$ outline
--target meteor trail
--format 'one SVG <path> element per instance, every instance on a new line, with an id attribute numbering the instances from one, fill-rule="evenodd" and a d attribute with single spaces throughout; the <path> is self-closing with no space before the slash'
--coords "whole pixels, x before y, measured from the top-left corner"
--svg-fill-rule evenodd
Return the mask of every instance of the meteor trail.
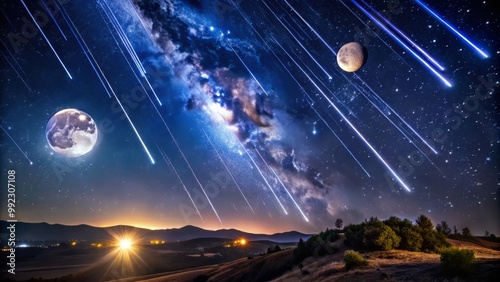
<path id="1" fill-rule="evenodd" d="M 330 81 L 332 78 L 332 77 L 324 68 L 314 57 L 300 41 L 296 37 L 290 30 L 269 6 L 264 1 L 262 2 L 275 17 L 282 25 L 294 39 L 302 48 L 316 64 L 327 76 L 327 77 Z"/>
<path id="2" fill-rule="evenodd" d="M 23 5 L 35 24 L 36 25 L 48 44 L 64 69 L 66 72 L 69 78 L 72 79 L 72 77 L 68 70 L 62 61 L 50 42 L 43 31 L 34 17 L 26 5 L 23 0 L 20 0 Z"/>
<path id="3" fill-rule="evenodd" d="M 81 35 L 73 22 L 67 13 L 64 7 L 57 1 L 55 2 L 60 6 L 58 7 L 61 12 L 61 14 L 78 43 L 90 64 L 108 95 L 109 98 L 111 98 L 111 94 L 103 79 L 106 80 L 107 85 L 110 85 L 106 78 L 102 70 L 93 55 L 85 41 Z M 99 69 L 100 75 L 97 70 L 96 66 Z"/>
<path id="4" fill-rule="evenodd" d="M 146 71 L 142 65 L 142 64 L 130 41 L 127 36 L 113 12 L 112 10 L 106 2 L 107 1 L 98 1 L 98 2 L 112 23 L 123 42 L 130 54 L 133 58 L 135 62 L 137 67 L 143 76 L 146 72 Z"/>
<path id="5" fill-rule="evenodd" d="M 244 66 L 263 91 L 266 95 L 266 96 L 270 96 L 269 95 L 267 92 L 256 77 L 254 75 L 252 72 L 242 59 L 235 50 L 230 43 L 228 44 L 232 51 L 233 51 L 240 61 Z"/>
<path id="6" fill-rule="evenodd" d="M 433 16 L 439 21 L 468 44 L 472 47 L 473 47 L 475 51 L 481 55 L 482 57 L 486 58 L 490 57 L 487 54 L 474 44 L 462 34 L 454 27 L 449 23 L 446 21 L 439 15 L 435 12 L 429 8 L 427 4 L 422 2 L 423 1 L 415 0 L 415 2 Z"/>
<path id="7" fill-rule="evenodd" d="M 99 1 L 100 6 L 105 13 L 117 33 L 130 56 L 134 62 L 139 72 L 144 79 L 151 90 L 157 101 L 160 106 L 162 106 L 162 103 L 158 96 L 156 92 L 150 83 L 146 75 L 146 71 L 141 62 L 137 54 L 128 37 L 119 23 L 116 17 L 111 9 L 105 1 Z"/>
<path id="8" fill-rule="evenodd" d="M 0 41 L 8 52 L 11 57 L 19 68 L 20 70 L 24 75 L 24 77 L 28 78 L 26 74 L 20 65 L 18 61 L 7 46 L 3 41 L 3 40 L 0 39 Z"/>
<path id="9" fill-rule="evenodd" d="M 32 164 L 33 166 L 33 163 L 20 147 L 17 143 L 7 131 L 1 126 L 0 127 L 11 140 L 16 146 L 19 150 L 25 157 L 29 162 L 31 166 Z"/>
<path id="10" fill-rule="evenodd" d="M 31 88 L 30 88 L 25 80 L 19 73 L 17 70 L 7 58 L 3 53 L 3 52 L 0 51 L 0 53 L 3 57 L 16 73 L 19 78 L 21 79 L 24 84 L 28 89 L 31 93 L 32 92 Z"/>
<path id="11" fill-rule="evenodd" d="M 355 4 L 363 13 L 371 19 L 388 34 L 394 39 L 409 52 L 423 64 L 438 78 L 448 87 L 452 87 L 452 84 L 436 70 L 425 60 L 416 53 L 406 44 L 383 24 L 370 13 L 365 9 L 355 0 L 351 0 L 351 2 Z"/>
<path id="12" fill-rule="evenodd" d="M 64 37 L 65 41 L 67 41 L 67 37 L 66 36 L 57 22 L 50 10 L 47 6 L 44 0 L 39 1 L 42 3 L 47 12 L 50 16 L 53 21 L 56 25 L 62 36 Z"/>
<path id="13" fill-rule="evenodd" d="M 0 9 L 2 12 L 2 13 L 5 17 L 9 23 L 13 30 L 14 29 L 16 28 L 14 26 L 8 17 L 3 10 L 4 9 Z"/>
<path id="14" fill-rule="evenodd" d="M 204 221 L 204 220 L 192 197 L 181 178 L 170 159 L 168 157 L 165 152 L 161 150 L 157 143 L 157 147 L 164 160 L 173 170 L 178 179 L 181 183 L 190 200 L 202 221 Z"/>
<path id="15" fill-rule="evenodd" d="M 296 202 L 286 187 L 283 183 L 280 178 L 276 173 L 274 169 L 267 163 L 260 153 L 256 147 L 255 150 L 255 151 L 258 155 L 262 161 L 266 166 L 275 176 L 281 185 L 287 193 L 292 201 L 295 205 L 303 217 L 306 222 L 309 222 L 309 220 L 303 212 L 302 210 Z"/>
<path id="16" fill-rule="evenodd" d="M 377 11 L 369 5 L 363 0 L 360 1 L 365 4 L 368 8 L 378 16 L 395 31 L 401 36 L 410 44 L 415 48 L 428 59 L 428 60 L 442 71 L 446 69 L 442 66 L 424 50 L 398 28 L 394 25 Z"/>
<path id="17" fill-rule="evenodd" d="M 272 187 L 267 180 L 259 167 L 251 156 L 248 151 L 244 146 L 237 136 L 234 136 L 239 143 L 250 160 L 256 168 L 259 173 L 266 184 L 270 190 L 280 206 L 286 215 L 288 215 L 288 213 L 277 196 L 272 188 Z"/>
<path id="18" fill-rule="evenodd" d="M 203 130 L 204 133 L 207 139 L 211 145 L 219 159 L 225 168 L 228 173 L 240 192 L 242 196 L 253 213 L 255 214 L 255 212 L 244 194 L 242 190 L 236 181 L 233 175 L 230 171 L 225 162 L 220 155 L 218 151 L 211 140 L 207 134 L 205 130 Z"/>

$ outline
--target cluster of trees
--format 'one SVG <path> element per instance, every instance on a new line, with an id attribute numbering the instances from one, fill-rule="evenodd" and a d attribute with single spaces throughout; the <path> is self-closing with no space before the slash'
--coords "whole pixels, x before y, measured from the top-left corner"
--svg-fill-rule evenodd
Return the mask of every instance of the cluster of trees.
<path id="1" fill-rule="evenodd" d="M 277 244 L 274 248 L 270 247 L 267 250 L 266 254 L 269 254 L 281 251 L 282 250 Z"/>
<path id="2" fill-rule="evenodd" d="M 338 230 L 333 230 L 327 228 L 326 231 L 320 233 L 312 236 L 304 242 L 301 238 L 297 246 L 294 250 L 293 257 L 293 262 L 296 264 L 302 262 L 306 258 L 310 256 L 323 256 L 327 254 L 332 254 L 338 251 L 338 249 L 330 246 L 330 243 L 338 240 L 340 236 L 339 235 Z"/>
<path id="3" fill-rule="evenodd" d="M 434 226 L 431 220 L 425 215 L 420 215 L 416 220 L 416 225 L 407 219 L 403 219 L 393 216 L 386 220 L 382 221 L 375 217 L 373 217 L 360 224 L 350 224 L 344 229 L 346 238 L 346 245 L 356 249 L 362 249 L 372 251 L 381 250 L 386 251 L 395 249 L 413 251 L 433 252 L 437 253 L 444 248 L 451 246 L 446 240 L 446 236 L 445 232 L 451 232 L 446 223 L 443 227 L 443 221 L 440 225 L 439 229 L 434 230 Z"/>

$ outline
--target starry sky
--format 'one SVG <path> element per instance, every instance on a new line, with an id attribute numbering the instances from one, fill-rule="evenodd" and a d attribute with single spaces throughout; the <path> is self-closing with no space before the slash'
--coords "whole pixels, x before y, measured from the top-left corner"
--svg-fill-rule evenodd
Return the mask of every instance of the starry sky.
<path id="1" fill-rule="evenodd" d="M 453 227 L 469 227 L 474 234 L 482 235 L 487 231 L 500 235 L 500 218 L 498 166 L 499 146 L 498 86 L 500 86 L 498 37 L 500 26 L 492 1 L 427 1 L 435 16 L 413 0 L 359 1 L 295 1 L 181 0 L 85 1 L 44 1 L 53 15 L 49 15 L 41 2 L 23 1 L 43 32 L 36 27 L 22 1 L 2 1 L 2 46 L 0 122 L 2 128 L 0 145 L 2 174 L 6 180 L 8 169 L 16 169 L 16 216 L 19 221 L 104 226 L 124 224 L 150 228 L 169 228 L 193 225 L 208 229 L 235 228 L 251 232 L 271 233 L 292 230 L 315 233 L 334 225 L 335 219 L 342 218 L 345 223 L 357 223 L 372 216 L 384 219 L 392 215 L 412 220 L 424 213 L 437 223 L 444 219 Z M 94 118 L 100 136 L 92 152 L 72 159 L 55 152 L 46 141 L 46 124 L 57 111 L 70 108 L 81 110 Z M 365 65 L 355 73 L 343 72 L 336 63 L 336 53 L 344 43 L 359 41 L 369 53 Z M 436 18 L 437 14 L 466 37 L 459 37 Z M 427 52 L 443 69 L 437 68 L 421 51 Z M 466 42 L 465 38 L 485 53 L 487 59 Z M 8 219 L 4 207 L 0 212 L 2 219 Z"/>

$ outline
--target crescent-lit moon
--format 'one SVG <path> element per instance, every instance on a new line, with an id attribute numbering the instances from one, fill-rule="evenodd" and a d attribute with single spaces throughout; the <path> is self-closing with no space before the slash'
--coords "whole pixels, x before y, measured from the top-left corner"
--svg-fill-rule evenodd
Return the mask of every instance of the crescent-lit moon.
<path id="1" fill-rule="evenodd" d="M 347 72 L 354 72 L 360 69 L 363 65 L 365 61 L 365 56 L 362 45 L 356 42 L 351 42 L 342 46 L 338 52 L 337 57 L 337 63 L 341 69 Z"/>

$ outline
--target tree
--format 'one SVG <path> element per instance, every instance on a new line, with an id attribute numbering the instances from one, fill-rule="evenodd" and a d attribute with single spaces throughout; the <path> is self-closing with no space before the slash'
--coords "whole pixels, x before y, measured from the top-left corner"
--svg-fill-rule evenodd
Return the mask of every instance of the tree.
<path id="1" fill-rule="evenodd" d="M 485 233 L 484 237 L 485 235 L 485 237 L 489 237 L 490 234 L 489 231 L 486 230 Z"/>
<path id="2" fill-rule="evenodd" d="M 462 235 L 468 237 L 472 237 L 472 235 L 468 227 L 466 227 L 462 229 Z"/>
<path id="3" fill-rule="evenodd" d="M 426 216 L 422 214 L 416 219 L 416 223 L 422 230 L 426 231 L 430 231 L 434 229 L 434 226 L 431 220 Z"/>
<path id="4" fill-rule="evenodd" d="M 274 249 L 274 252 L 278 252 L 282 250 L 277 244 Z"/>
<path id="5" fill-rule="evenodd" d="M 338 229 L 342 229 L 343 225 L 343 220 L 340 218 L 339 218 L 335 221 L 335 225 Z"/>
<path id="6" fill-rule="evenodd" d="M 455 224 L 453 231 L 453 234 L 456 235 L 458 235 L 458 230 Z"/>
<path id="7" fill-rule="evenodd" d="M 451 229 L 448 225 L 446 221 L 441 221 L 441 223 L 436 225 L 436 231 L 437 231 L 447 236 L 451 235 Z"/>

